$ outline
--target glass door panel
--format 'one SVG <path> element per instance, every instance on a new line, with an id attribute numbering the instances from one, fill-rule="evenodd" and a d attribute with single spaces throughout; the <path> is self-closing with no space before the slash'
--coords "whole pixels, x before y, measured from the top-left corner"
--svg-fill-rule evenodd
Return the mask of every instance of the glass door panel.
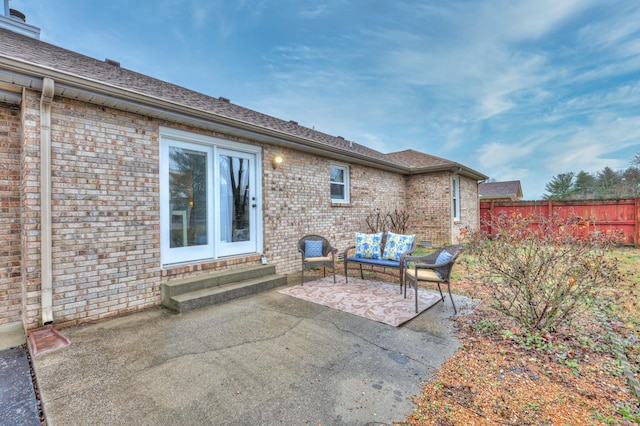
<path id="1" fill-rule="evenodd" d="M 173 264 L 210 258 L 214 257 L 213 228 L 212 220 L 213 214 L 213 198 L 211 191 L 213 184 L 212 162 L 213 148 L 169 139 L 163 139 L 160 163 L 161 171 L 160 186 L 161 190 L 160 199 L 161 238 L 162 244 L 161 258 L 163 264 Z"/>
<path id="2" fill-rule="evenodd" d="M 256 202 L 254 191 L 255 175 L 255 156 L 251 154 L 220 150 L 218 157 L 218 178 L 219 200 L 219 233 L 220 255 L 228 255 L 255 252 L 256 248 L 255 228 Z"/>
<path id="3" fill-rule="evenodd" d="M 208 244 L 207 205 L 207 153 L 175 147 L 171 147 L 169 154 L 170 230 L 170 248 L 196 246 Z"/>

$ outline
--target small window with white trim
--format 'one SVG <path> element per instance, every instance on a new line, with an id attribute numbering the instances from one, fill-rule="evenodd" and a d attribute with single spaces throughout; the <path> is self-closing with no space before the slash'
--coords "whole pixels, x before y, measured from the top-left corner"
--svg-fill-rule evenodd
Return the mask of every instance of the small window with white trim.
<path id="1" fill-rule="evenodd" d="M 452 184 L 453 214 L 453 221 L 460 221 L 460 182 L 458 176 L 454 176 L 452 180 Z"/>
<path id="2" fill-rule="evenodd" d="M 349 168 L 345 165 L 331 164 L 330 171 L 330 185 L 331 201 L 337 203 L 349 203 Z"/>

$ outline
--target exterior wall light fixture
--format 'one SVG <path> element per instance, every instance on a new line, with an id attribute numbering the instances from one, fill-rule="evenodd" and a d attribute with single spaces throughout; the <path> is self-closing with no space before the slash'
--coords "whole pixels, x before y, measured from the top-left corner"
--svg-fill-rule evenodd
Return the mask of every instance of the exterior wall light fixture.
<path id="1" fill-rule="evenodd" d="M 280 155 L 276 155 L 273 159 L 273 168 L 275 169 L 284 163 L 284 158 Z"/>

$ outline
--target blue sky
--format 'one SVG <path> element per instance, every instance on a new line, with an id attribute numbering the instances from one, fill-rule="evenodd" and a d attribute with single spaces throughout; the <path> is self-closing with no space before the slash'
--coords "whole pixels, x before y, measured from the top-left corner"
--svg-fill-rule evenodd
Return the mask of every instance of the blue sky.
<path id="1" fill-rule="evenodd" d="M 387 152 L 412 148 L 464 164 L 497 180 L 521 180 L 525 199 L 539 199 L 552 176 L 571 171 L 597 172 L 604 168 L 627 169 L 634 154 L 640 152 L 640 3 L 636 0 L 453 0 L 443 1 L 361 0 L 357 1 L 239 0 L 91 0 L 12 0 L 9 6 L 26 13 L 28 23 L 41 28 L 41 40 L 99 59 L 112 58 L 127 68 L 216 97 L 223 96 L 237 104 Z"/>

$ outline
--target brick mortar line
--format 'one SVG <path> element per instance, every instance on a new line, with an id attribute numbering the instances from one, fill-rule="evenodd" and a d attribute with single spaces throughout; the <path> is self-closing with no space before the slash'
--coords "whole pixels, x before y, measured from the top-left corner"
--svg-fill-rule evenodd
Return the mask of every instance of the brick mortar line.
<path id="1" fill-rule="evenodd" d="M 616 356 L 621 365 L 629 386 L 636 397 L 640 400 L 640 382 L 635 378 L 630 364 L 627 357 L 624 349 L 617 334 L 613 330 L 608 321 L 608 317 L 595 305 L 593 308 L 596 315 L 605 329 L 613 345 L 613 349 Z"/>

